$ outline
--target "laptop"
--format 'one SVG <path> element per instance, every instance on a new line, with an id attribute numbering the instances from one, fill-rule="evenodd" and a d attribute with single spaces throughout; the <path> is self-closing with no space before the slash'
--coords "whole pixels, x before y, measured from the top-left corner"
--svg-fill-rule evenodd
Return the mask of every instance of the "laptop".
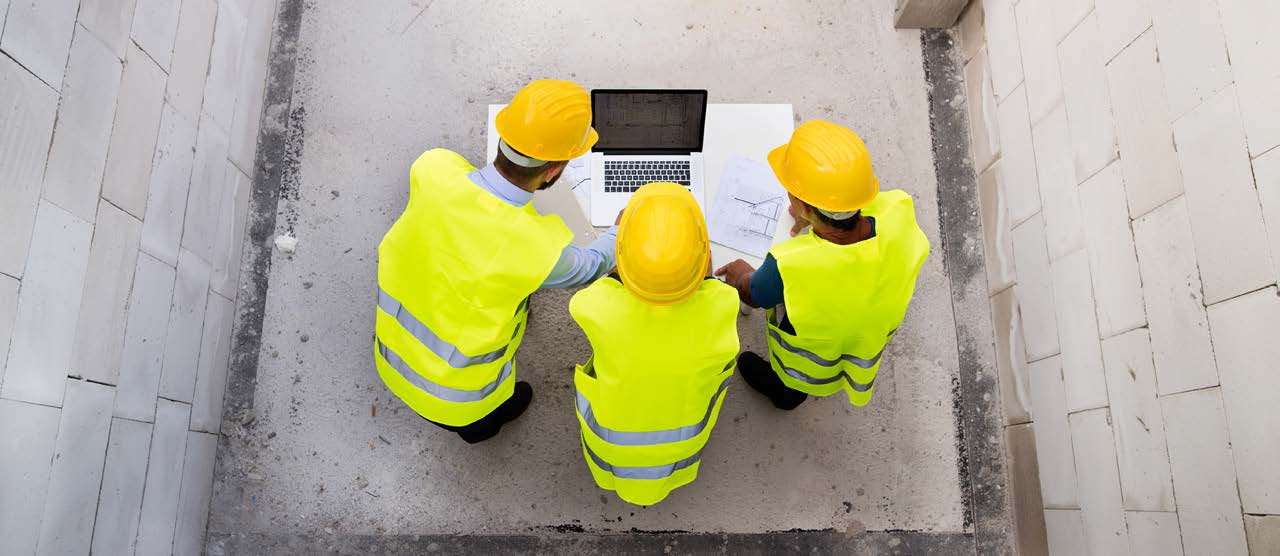
<path id="1" fill-rule="evenodd" d="M 593 126 L 600 135 L 592 153 L 591 208 L 591 224 L 595 226 L 610 226 L 638 188 L 650 182 L 673 182 L 687 187 L 704 208 L 703 138 L 707 101 L 707 90 L 676 90 L 602 89 L 592 91 Z"/>

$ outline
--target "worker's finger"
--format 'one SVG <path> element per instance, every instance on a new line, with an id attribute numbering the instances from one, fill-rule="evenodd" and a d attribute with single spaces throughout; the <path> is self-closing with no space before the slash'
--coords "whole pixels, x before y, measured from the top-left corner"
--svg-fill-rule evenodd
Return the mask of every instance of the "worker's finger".
<path id="1" fill-rule="evenodd" d="M 717 276 L 722 276 L 728 273 L 730 267 L 734 265 L 738 261 L 733 261 L 715 270 L 714 275 Z"/>
<path id="2" fill-rule="evenodd" d="M 620 222 L 622 216 L 625 209 L 619 211 L 615 219 L 614 225 L 618 225 Z"/>
<path id="3" fill-rule="evenodd" d="M 802 220 L 798 220 L 793 223 L 790 232 L 790 236 L 795 236 L 805 229 L 808 225 L 808 222 Z"/>

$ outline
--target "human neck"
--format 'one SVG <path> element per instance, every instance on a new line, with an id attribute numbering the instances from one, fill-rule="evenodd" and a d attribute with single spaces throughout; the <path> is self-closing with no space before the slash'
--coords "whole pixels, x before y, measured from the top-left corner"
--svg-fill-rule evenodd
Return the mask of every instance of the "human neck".
<path id="1" fill-rule="evenodd" d="M 839 245 L 848 245 L 857 243 L 865 240 L 869 238 L 871 234 L 871 225 L 869 220 L 865 217 L 859 217 L 859 221 L 853 229 L 845 230 L 834 228 L 820 223 L 814 224 L 813 229 L 814 233 L 826 241 Z"/>
<path id="2" fill-rule="evenodd" d="M 540 183 L 525 183 L 520 179 L 505 172 L 501 166 L 495 164 L 494 168 L 502 177 L 512 184 L 521 189 L 532 193 L 536 192 L 540 187 Z"/>

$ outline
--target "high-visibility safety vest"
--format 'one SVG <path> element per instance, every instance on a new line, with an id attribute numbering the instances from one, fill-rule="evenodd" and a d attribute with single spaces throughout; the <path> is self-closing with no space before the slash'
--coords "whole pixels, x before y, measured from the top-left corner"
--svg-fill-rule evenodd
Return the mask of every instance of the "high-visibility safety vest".
<path id="1" fill-rule="evenodd" d="M 775 310 L 768 311 L 767 332 L 771 366 L 789 388 L 824 397 L 844 390 L 853 406 L 864 406 L 870 401 L 884 349 L 902 321 L 914 292 L 916 277 L 930 249 L 928 240 L 917 224 L 911 197 L 901 190 L 882 191 L 873 202 L 862 209 L 863 216 L 875 217 L 875 237 L 850 245 L 837 245 L 821 238 L 810 231 L 771 248 L 783 283 L 784 308 L 795 334 L 781 330 Z"/>
<path id="2" fill-rule="evenodd" d="M 489 413 L 512 395 L 515 381 L 515 354 L 524 334 L 527 317 L 527 298 L 544 282 L 573 235 L 558 216 L 539 215 L 530 204 L 516 208 L 470 181 L 467 174 L 475 168 L 456 153 L 437 148 L 421 155 L 411 166 L 409 204 L 379 244 L 378 285 L 374 354 L 378 373 L 390 390 L 425 419 L 451 426 L 469 425 Z"/>
<path id="3" fill-rule="evenodd" d="M 702 452 L 708 440 L 734 370 L 739 344 L 736 326 L 739 304 L 736 290 L 717 280 L 705 280 L 692 297 L 676 305 L 658 306 L 640 300 L 616 279 L 606 276 L 572 296 L 569 311 L 592 345 L 593 357 L 575 370 L 576 412 L 580 424 L 584 457 L 597 484 L 631 504 L 650 505 L 663 500 L 671 491 L 696 479 Z"/>

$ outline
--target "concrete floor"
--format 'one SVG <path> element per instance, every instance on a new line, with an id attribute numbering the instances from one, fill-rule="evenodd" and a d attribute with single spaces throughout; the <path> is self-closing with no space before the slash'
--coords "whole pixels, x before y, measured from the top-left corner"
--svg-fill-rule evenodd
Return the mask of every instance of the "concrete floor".
<path id="1" fill-rule="evenodd" d="M 569 2 L 513 2 L 501 9 L 453 0 L 386 2 L 313 2 L 303 10 L 285 171 L 276 226 L 300 239 L 296 254 L 273 253 L 257 376 L 246 416 L 225 426 L 209 526 L 211 534 L 357 535 L 510 534 L 537 532 L 644 530 L 741 533 L 806 529 L 966 532 L 958 442 L 956 322 L 943 263 L 927 97 L 918 32 L 892 29 L 893 2 L 655 2 L 582 6 Z M 868 408 L 854 409 L 842 398 L 812 399 L 794 413 L 778 412 L 738 380 L 731 388 L 696 481 L 653 508 L 632 507 L 596 488 L 581 457 L 572 406 L 571 365 L 587 358 L 589 346 L 566 312 L 569 291 L 535 294 L 530 329 L 519 355 L 521 378 L 535 385 L 535 402 L 527 414 L 490 442 L 473 447 L 423 421 L 387 392 L 374 371 L 371 350 L 376 244 L 406 203 L 408 166 L 424 149 L 446 146 L 482 165 L 486 104 L 506 101 L 524 82 L 541 77 L 567 78 L 592 87 L 684 87 L 709 89 L 711 102 L 790 102 L 798 120 L 825 118 L 856 128 L 872 148 L 883 187 L 910 191 L 934 251 L 921 273 L 915 301 L 882 366 L 876 397 Z M 743 348 L 764 351 L 762 314 L 740 320 Z"/>

